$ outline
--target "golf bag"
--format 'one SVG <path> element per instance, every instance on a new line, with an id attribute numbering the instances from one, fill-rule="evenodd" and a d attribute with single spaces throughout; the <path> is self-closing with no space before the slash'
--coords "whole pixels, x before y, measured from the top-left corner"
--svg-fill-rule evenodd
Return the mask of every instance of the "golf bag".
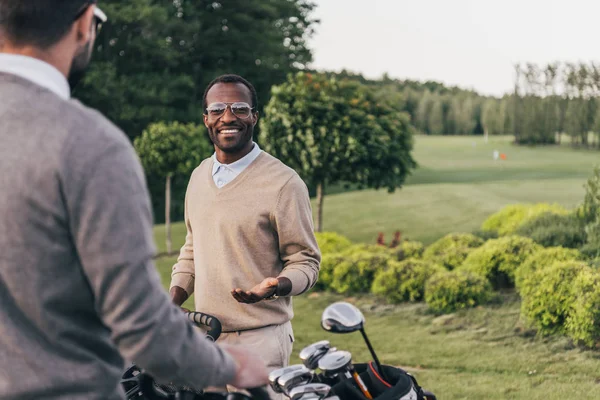
<path id="1" fill-rule="evenodd" d="M 371 362 L 367 364 L 361 363 L 354 364 L 354 368 L 368 388 L 374 400 L 436 400 L 436 397 L 431 393 L 423 390 L 418 384 L 415 378 L 404 370 L 400 368 L 384 365 L 382 367 L 386 376 L 390 382 L 385 381 L 378 370 L 375 363 Z M 348 379 L 333 384 L 332 389 L 333 394 L 344 400 L 368 400 L 359 389 L 354 380 Z"/>

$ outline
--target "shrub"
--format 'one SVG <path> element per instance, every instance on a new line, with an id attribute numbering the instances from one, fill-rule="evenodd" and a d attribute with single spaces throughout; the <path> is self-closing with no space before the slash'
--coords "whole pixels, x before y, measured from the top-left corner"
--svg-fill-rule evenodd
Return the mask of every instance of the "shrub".
<path id="1" fill-rule="evenodd" d="M 586 258 L 582 253 L 575 249 L 569 249 L 561 247 L 550 247 L 541 249 L 528 257 L 525 260 L 517 269 L 515 273 L 515 285 L 518 290 L 524 285 L 529 285 L 536 282 L 530 282 L 533 278 L 535 271 L 546 268 L 558 261 L 582 261 Z"/>
<path id="2" fill-rule="evenodd" d="M 441 266 L 426 261 L 414 259 L 408 259 L 400 262 L 392 261 L 388 264 L 388 269 L 377 271 L 372 287 L 372 293 L 383 296 L 389 303 L 400 303 L 404 301 L 421 301 L 424 297 L 425 283 L 433 274 L 445 270 Z"/>
<path id="3" fill-rule="evenodd" d="M 331 260 L 337 264 L 332 267 L 331 279 L 328 284 L 330 288 L 339 293 L 351 294 L 358 293 L 364 293 L 370 290 L 376 272 L 386 269 L 388 264 L 392 259 L 392 252 L 386 248 L 381 246 L 360 244 L 354 245 L 339 253 Z"/>
<path id="4" fill-rule="evenodd" d="M 346 237 L 334 232 L 316 232 L 315 235 L 320 249 L 322 254 L 329 254 L 339 252 L 348 248 L 352 245 L 352 242 Z"/>
<path id="5" fill-rule="evenodd" d="M 600 344 L 600 272 L 593 270 L 584 270 L 575 279 L 573 285 L 573 290 L 576 295 L 574 302 L 565 323 L 565 329 L 568 335 L 573 339 L 590 347 L 594 347 Z"/>
<path id="6" fill-rule="evenodd" d="M 546 247 L 557 246 L 572 248 L 579 248 L 586 242 L 586 236 L 583 225 L 576 215 L 572 214 L 557 214 L 550 212 L 546 212 L 530 220 L 517 229 L 516 234 L 522 236 L 528 237 L 532 239 L 536 242 Z"/>
<path id="7" fill-rule="evenodd" d="M 446 271 L 436 273 L 426 282 L 425 289 L 425 299 L 427 304 L 434 312 L 443 313 L 447 313 L 462 309 L 469 308 L 484 303 L 490 299 L 492 295 L 491 287 L 489 283 L 485 278 L 469 272 L 460 270 Z"/>
<path id="8" fill-rule="evenodd" d="M 398 248 L 394 248 L 395 256 L 399 262 L 400 261 L 411 258 L 418 259 L 422 257 L 425 247 L 422 243 L 417 241 L 403 240 Z"/>
<path id="9" fill-rule="evenodd" d="M 486 231 L 486 230 L 479 229 L 472 232 L 473 235 L 483 240 L 484 242 L 491 239 L 495 239 L 499 237 L 497 232 L 493 230 Z"/>
<path id="10" fill-rule="evenodd" d="M 542 334 L 564 333 L 564 324 L 568 314 L 575 302 L 576 294 L 573 284 L 576 278 L 580 273 L 592 270 L 586 263 L 579 261 L 559 261 L 546 268 L 536 270 L 527 284 L 521 286 L 522 301 L 521 306 L 521 315 Z"/>
<path id="11" fill-rule="evenodd" d="M 314 290 L 325 290 L 330 289 L 333 278 L 333 273 L 337 265 L 338 265 L 344 260 L 344 256 L 340 252 L 336 253 L 324 253 L 321 260 L 318 280 L 314 286 Z"/>
<path id="12" fill-rule="evenodd" d="M 452 270 L 460 266 L 464 261 L 469 253 L 475 248 L 481 246 L 485 241 L 471 234 L 465 233 L 453 233 L 445 236 L 427 247 L 423 255 L 423 258 L 442 265 L 448 269 Z"/>
<path id="13" fill-rule="evenodd" d="M 489 240 L 480 247 L 474 250 L 468 255 L 460 269 L 468 270 L 476 274 L 487 278 L 496 289 L 501 288 L 509 288 L 514 286 L 515 271 L 524 260 L 532 254 L 540 250 L 541 246 L 535 243 L 532 239 L 516 236 L 507 236 L 496 239 Z"/>
<path id="14" fill-rule="evenodd" d="M 515 233 L 518 228 L 538 216 L 544 213 L 549 212 L 556 214 L 566 215 L 570 212 L 563 207 L 556 204 L 539 203 L 537 204 L 517 204 L 506 206 L 496 213 L 487 218 L 482 225 L 482 230 L 487 231 L 493 231 L 497 232 L 499 236 L 510 235 Z"/>

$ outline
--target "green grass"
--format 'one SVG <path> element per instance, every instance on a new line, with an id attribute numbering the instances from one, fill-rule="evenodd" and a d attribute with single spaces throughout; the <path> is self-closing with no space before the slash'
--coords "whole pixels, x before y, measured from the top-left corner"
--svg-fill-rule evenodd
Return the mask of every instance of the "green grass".
<path id="1" fill-rule="evenodd" d="M 584 193 L 583 185 L 592 172 L 594 165 L 600 163 L 600 152 L 596 150 L 577 150 L 567 146 L 526 147 L 511 145 L 512 137 L 492 137 L 487 144 L 479 137 L 439 137 L 417 136 L 415 140 L 414 157 L 420 166 L 408 179 L 404 187 L 391 195 L 384 190 L 353 191 L 326 196 L 324 207 L 324 229 L 339 232 L 358 242 L 374 242 L 379 232 L 383 232 L 389 242 L 395 230 L 401 230 L 406 237 L 429 244 L 449 232 L 469 232 L 478 228 L 489 215 L 506 205 L 518 202 L 556 202 L 568 207 L 573 207 L 582 201 Z M 176 251 L 185 241 L 185 226 L 181 223 L 173 224 L 173 246 Z M 155 226 L 155 233 L 160 252 L 164 252 L 164 226 Z M 505 153 L 508 159 L 494 161 L 492 155 L 494 150 Z"/>
<path id="2" fill-rule="evenodd" d="M 519 300 L 514 294 L 505 294 L 501 305 L 488 306 L 439 317 L 428 313 L 424 304 L 389 306 L 380 304 L 371 297 L 346 299 L 334 294 L 311 293 L 294 298 L 295 316 L 293 320 L 295 340 L 292 363 L 299 363 L 298 353 L 305 346 L 316 341 L 326 339 L 339 349 L 351 351 L 355 362 L 368 362 L 371 357 L 359 333 L 338 335 L 325 332 L 320 327 L 320 316 L 325 307 L 335 301 L 346 300 L 357 304 L 365 314 L 367 333 L 382 363 L 403 367 L 415 375 L 421 385 L 435 392 L 440 399 L 490 399 L 557 400 L 566 398 L 589 399 L 600 399 L 600 353 L 577 349 L 565 338 L 537 338 L 523 328 L 519 318 Z M 166 288 L 169 281 L 170 269 L 176 258 L 159 258 L 157 265 Z M 186 305 L 193 309 L 193 302 L 187 301 Z"/>

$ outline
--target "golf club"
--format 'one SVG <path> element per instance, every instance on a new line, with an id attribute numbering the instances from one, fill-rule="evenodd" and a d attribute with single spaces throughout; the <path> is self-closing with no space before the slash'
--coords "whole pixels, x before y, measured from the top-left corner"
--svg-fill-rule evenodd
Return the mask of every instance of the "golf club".
<path id="1" fill-rule="evenodd" d="M 283 393 L 282 388 L 278 384 L 278 379 L 284 375 L 295 371 L 302 370 L 302 371 L 306 370 L 306 366 L 299 364 L 294 365 L 274 370 L 270 373 L 268 379 L 269 379 L 269 383 L 272 389 L 277 393 Z"/>
<path id="2" fill-rule="evenodd" d="M 317 398 L 322 399 L 330 392 L 331 388 L 329 385 L 318 383 L 314 383 L 295 387 L 289 392 L 289 396 L 291 400 L 299 400 L 300 398 L 304 398 L 304 396 L 312 395 L 312 396 Z"/>
<path id="3" fill-rule="evenodd" d="M 364 324 L 365 320 L 363 314 L 358 308 L 351 304 L 346 302 L 336 302 L 327 307 L 322 314 L 321 323 L 323 329 L 335 333 L 347 333 L 360 331 L 374 360 L 377 367 L 384 380 L 389 381 L 369 340 L 364 329 Z"/>
<path id="4" fill-rule="evenodd" d="M 308 368 L 312 370 L 316 369 L 318 365 L 318 361 L 326 354 L 330 351 L 335 351 L 336 349 L 330 347 L 330 343 L 326 340 L 323 340 L 312 344 L 306 347 L 301 351 L 299 355 L 304 365 Z"/>
<path id="5" fill-rule="evenodd" d="M 284 394 L 288 394 L 291 389 L 297 386 L 304 385 L 312 382 L 314 376 L 314 372 L 302 365 L 302 369 L 300 369 L 287 373 L 283 375 L 277 379 L 277 384 Z"/>
<path id="6" fill-rule="evenodd" d="M 319 361 L 319 367 L 327 377 L 334 377 L 342 372 L 347 379 L 354 379 L 362 393 L 364 394 L 367 399 L 372 400 L 372 396 L 369 391 L 364 382 L 356 372 L 352 364 L 351 354 L 346 351 L 334 351 L 336 352 L 331 352 L 322 357 Z"/>

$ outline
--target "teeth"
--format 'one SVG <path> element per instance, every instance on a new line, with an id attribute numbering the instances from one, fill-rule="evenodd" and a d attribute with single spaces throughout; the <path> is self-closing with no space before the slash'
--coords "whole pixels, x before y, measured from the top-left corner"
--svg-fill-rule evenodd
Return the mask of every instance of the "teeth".
<path id="1" fill-rule="evenodd" d="M 236 133 L 240 131 L 237 129 L 229 129 L 227 130 L 222 130 L 219 132 L 224 133 Z"/>

